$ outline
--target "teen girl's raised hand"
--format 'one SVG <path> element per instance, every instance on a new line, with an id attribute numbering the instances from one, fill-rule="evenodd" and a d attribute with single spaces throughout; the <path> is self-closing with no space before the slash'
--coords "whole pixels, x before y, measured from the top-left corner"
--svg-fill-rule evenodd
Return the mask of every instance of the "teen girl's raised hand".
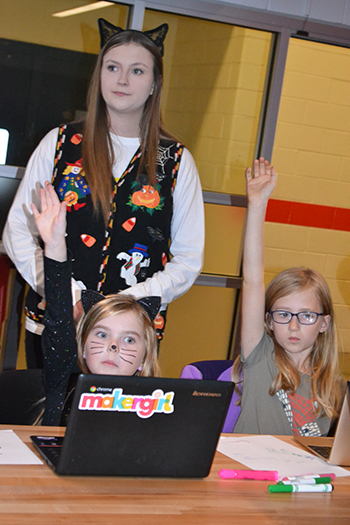
<path id="1" fill-rule="evenodd" d="M 44 188 L 40 188 L 40 201 L 41 211 L 40 213 L 34 203 L 31 203 L 31 206 L 35 220 L 36 226 L 45 245 L 44 250 L 45 256 L 60 262 L 66 261 L 67 254 L 65 238 L 66 226 L 66 201 L 60 202 L 56 192 L 51 184 L 46 181 Z"/>

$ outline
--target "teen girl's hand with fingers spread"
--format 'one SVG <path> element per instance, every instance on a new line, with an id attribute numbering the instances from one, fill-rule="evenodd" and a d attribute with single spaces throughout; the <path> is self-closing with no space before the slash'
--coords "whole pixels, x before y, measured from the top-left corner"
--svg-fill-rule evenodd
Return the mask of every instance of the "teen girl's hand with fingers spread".
<path id="1" fill-rule="evenodd" d="M 65 240 L 66 224 L 66 201 L 60 202 L 58 197 L 52 185 L 46 181 L 45 187 L 40 189 L 40 199 L 41 211 L 40 213 L 34 203 L 30 204 L 32 209 L 38 231 L 45 246 L 44 251 L 45 255 L 50 258 L 60 262 L 65 261 L 67 257 Z"/>

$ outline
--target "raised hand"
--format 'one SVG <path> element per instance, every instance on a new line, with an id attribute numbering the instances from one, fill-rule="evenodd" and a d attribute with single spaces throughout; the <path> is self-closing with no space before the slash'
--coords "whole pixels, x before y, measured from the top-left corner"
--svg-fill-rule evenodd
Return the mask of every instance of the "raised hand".
<path id="1" fill-rule="evenodd" d="M 60 202 L 58 197 L 52 185 L 46 181 L 45 187 L 40 189 L 40 197 L 41 213 L 32 202 L 31 206 L 38 231 L 44 243 L 44 252 L 46 256 L 58 261 L 65 261 L 67 256 L 66 251 L 65 235 L 66 229 L 66 201 Z"/>
<path id="2" fill-rule="evenodd" d="M 273 166 L 271 166 L 269 162 L 262 157 L 253 161 L 253 171 L 251 168 L 247 168 L 245 173 L 246 179 L 246 188 L 248 200 L 250 202 L 267 202 L 273 191 L 276 185 L 277 178 L 277 174 Z"/>
<path id="3" fill-rule="evenodd" d="M 264 255 L 263 232 L 267 203 L 276 185 L 277 175 L 274 169 L 267 160 L 261 157 L 253 162 L 253 171 L 249 168 L 245 171 L 248 202 L 246 224 L 243 249 L 243 273 L 242 298 L 241 352 L 245 359 L 250 354 L 259 342 L 264 332 L 265 310 L 264 265 Z"/>

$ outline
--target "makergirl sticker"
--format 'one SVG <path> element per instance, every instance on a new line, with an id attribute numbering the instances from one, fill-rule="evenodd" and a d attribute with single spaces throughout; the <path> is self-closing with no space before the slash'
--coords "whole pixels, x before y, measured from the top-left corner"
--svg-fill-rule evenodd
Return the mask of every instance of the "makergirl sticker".
<path id="1" fill-rule="evenodd" d="M 174 410 L 173 400 L 175 393 L 171 391 L 166 393 L 159 389 L 155 390 L 151 395 L 144 396 L 131 394 L 123 395 L 123 391 L 120 387 L 107 394 L 101 393 L 94 387 L 90 388 L 91 393 L 83 393 L 80 398 L 78 410 L 112 411 L 123 412 L 135 412 L 141 418 L 148 418 L 157 413 L 171 414 Z"/>

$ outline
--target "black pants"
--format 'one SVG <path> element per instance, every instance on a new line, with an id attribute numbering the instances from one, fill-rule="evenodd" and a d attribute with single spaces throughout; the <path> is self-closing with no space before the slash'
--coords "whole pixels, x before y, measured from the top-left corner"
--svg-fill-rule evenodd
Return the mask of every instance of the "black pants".
<path id="1" fill-rule="evenodd" d="M 28 369 L 39 368 L 43 368 L 43 357 L 41 345 L 41 336 L 33 333 L 26 330 L 25 335 L 25 350 L 27 366 Z"/>

